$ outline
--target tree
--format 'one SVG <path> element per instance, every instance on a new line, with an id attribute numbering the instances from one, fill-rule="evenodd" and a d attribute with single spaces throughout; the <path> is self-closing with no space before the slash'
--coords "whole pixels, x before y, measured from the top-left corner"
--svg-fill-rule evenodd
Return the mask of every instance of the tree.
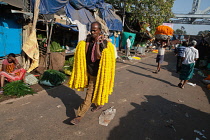
<path id="1" fill-rule="evenodd" d="M 169 21 L 169 19 L 173 17 L 173 14 L 171 10 L 172 6 L 173 6 L 174 0 L 130 0 L 104 0 L 107 2 L 113 5 L 115 9 L 120 10 L 122 15 L 124 9 L 125 7 L 126 17 L 126 23 L 128 26 L 138 30 L 139 28 L 137 27 L 139 22 L 145 22 L 150 24 L 151 32 L 154 33 L 156 27 L 160 25 L 162 25 L 163 22 Z"/>
<path id="2" fill-rule="evenodd" d="M 185 30 L 177 29 L 174 31 L 174 34 L 181 35 L 186 35 L 187 34 Z"/>
<path id="3" fill-rule="evenodd" d="M 205 36 L 210 32 L 207 30 L 203 31 L 199 31 L 198 34 L 200 36 Z"/>

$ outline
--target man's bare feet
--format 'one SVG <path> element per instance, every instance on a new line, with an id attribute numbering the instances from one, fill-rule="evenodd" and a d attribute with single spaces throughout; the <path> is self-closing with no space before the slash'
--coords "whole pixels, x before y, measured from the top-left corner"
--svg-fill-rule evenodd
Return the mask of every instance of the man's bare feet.
<path id="1" fill-rule="evenodd" d="M 80 122 L 82 117 L 75 117 L 74 119 L 69 122 L 74 125 L 78 125 Z"/>

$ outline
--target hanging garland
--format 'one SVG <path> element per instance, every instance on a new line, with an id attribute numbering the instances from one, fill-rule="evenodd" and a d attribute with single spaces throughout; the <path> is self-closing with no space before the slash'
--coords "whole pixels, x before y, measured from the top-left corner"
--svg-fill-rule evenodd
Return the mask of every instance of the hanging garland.
<path id="1" fill-rule="evenodd" d="M 107 44 L 107 48 L 106 48 L 102 51 L 102 55 L 100 61 L 95 88 L 94 93 L 92 100 L 92 103 L 94 103 L 97 105 L 103 105 L 108 102 L 108 95 L 110 95 L 113 91 L 114 84 L 115 68 L 115 63 L 116 63 L 114 50 L 114 46 L 112 43 L 108 42 Z M 69 85 L 69 87 L 75 89 L 79 91 L 84 91 L 84 88 L 86 88 L 88 84 L 88 80 L 86 63 L 86 59 L 85 50 L 86 42 L 84 41 L 80 41 L 77 46 L 76 49 L 74 60 L 74 64 L 72 74 L 70 78 Z"/>

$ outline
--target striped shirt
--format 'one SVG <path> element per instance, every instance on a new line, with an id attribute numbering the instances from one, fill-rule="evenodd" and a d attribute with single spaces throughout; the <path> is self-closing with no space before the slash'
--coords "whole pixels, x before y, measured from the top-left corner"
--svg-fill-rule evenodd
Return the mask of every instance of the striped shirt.
<path id="1" fill-rule="evenodd" d="M 186 47 L 184 46 L 181 46 L 177 47 L 177 56 L 182 56 L 182 54 L 184 51 Z"/>

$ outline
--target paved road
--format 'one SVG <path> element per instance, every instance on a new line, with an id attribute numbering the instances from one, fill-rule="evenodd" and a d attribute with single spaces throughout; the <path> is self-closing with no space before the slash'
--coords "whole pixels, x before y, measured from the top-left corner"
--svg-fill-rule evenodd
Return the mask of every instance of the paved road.
<path id="1" fill-rule="evenodd" d="M 194 87 L 187 85 L 184 90 L 177 87 L 178 81 L 178 74 L 175 73 L 175 58 L 171 52 L 167 52 L 163 68 L 159 74 L 151 73 L 156 69 L 155 54 L 146 57 L 139 61 L 127 62 L 124 63 L 120 62 L 117 63 L 116 77 L 114 93 L 110 97 L 109 104 L 106 104 L 105 109 L 114 106 L 117 110 L 116 116 L 107 127 L 98 124 L 98 118 L 101 112 L 93 113 L 89 110 L 81 123 L 77 126 L 69 125 L 69 121 L 74 117 L 77 107 L 83 100 L 85 92 L 76 92 L 64 85 L 46 91 L 42 91 L 33 96 L 28 96 L 18 99 L 5 101 L 0 103 L 0 124 L 1 128 L 0 135 L 1 140 L 69 140 L 143 140 L 195 140 L 196 138 L 203 139 L 210 139 L 210 93 L 200 81 L 202 79 L 197 73 L 191 82 L 198 84 Z"/>

